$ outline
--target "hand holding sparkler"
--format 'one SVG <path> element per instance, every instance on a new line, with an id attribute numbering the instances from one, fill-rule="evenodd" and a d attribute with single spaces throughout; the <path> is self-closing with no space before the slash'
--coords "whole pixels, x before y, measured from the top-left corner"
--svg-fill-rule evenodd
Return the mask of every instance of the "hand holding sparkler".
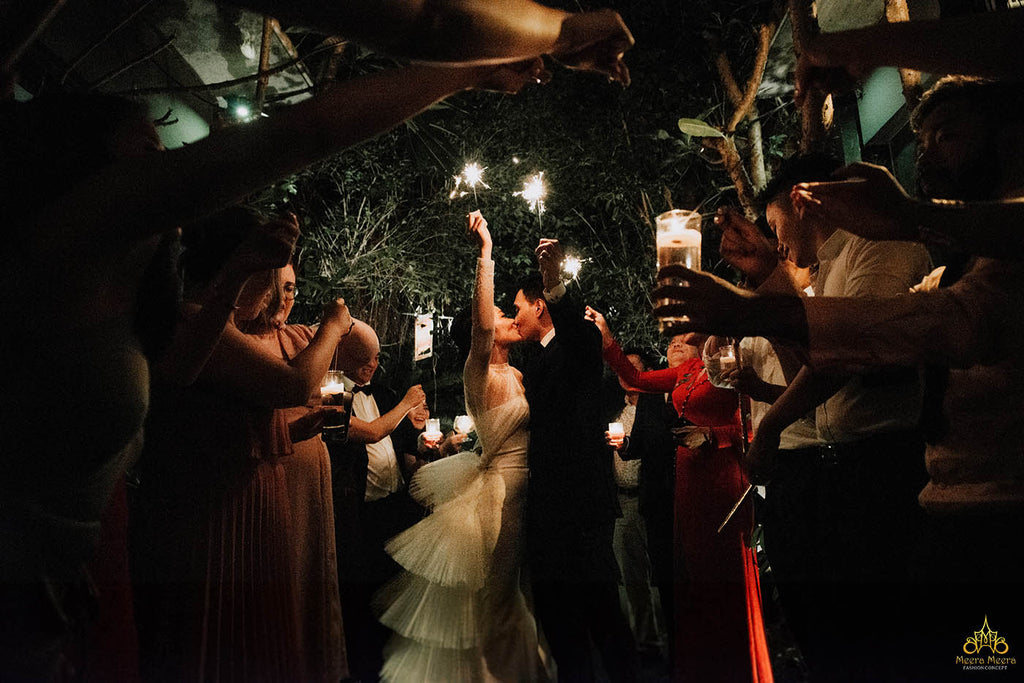
<path id="1" fill-rule="evenodd" d="M 473 211 L 467 215 L 467 230 L 472 242 L 476 244 L 480 247 L 480 258 L 487 260 L 491 259 L 492 247 L 492 239 L 489 231 L 487 222 L 479 211 Z"/>
<path id="2" fill-rule="evenodd" d="M 551 290 L 561 284 L 560 270 L 564 255 L 560 244 L 557 239 L 542 238 L 535 250 L 546 291 Z"/>

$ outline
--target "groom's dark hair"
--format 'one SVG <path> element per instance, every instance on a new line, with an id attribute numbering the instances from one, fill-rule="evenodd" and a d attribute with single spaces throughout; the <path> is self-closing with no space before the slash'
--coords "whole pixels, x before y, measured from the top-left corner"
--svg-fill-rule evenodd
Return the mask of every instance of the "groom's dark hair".
<path id="1" fill-rule="evenodd" d="M 517 291 L 521 290 L 528 301 L 532 303 L 543 297 L 544 288 L 543 279 L 540 273 L 533 273 L 520 281 Z"/>

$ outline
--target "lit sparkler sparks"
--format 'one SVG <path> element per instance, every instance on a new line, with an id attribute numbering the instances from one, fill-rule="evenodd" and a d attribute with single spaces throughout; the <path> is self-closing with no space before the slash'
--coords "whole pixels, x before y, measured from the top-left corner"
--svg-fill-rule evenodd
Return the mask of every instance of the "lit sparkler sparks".
<path id="1" fill-rule="evenodd" d="M 454 199 L 466 196 L 470 192 L 459 189 L 464 185 L 472 191 L 475 201 L 477 196 L 477 185 L 489 189 L 489 187 L 483 180 L 483 173 L 485 169 L 476 162 L 469 162 L 465 166 L 461 174 L 454 176 L 455 185 L 448 199 Z"/>
<path id="2" fill-rule="evenodd" d="M 547 189 L 543 181 L 543 170 L 524 181 L 522 192 L 515 192 L 513 196 L 520 196 L 527 202 L 531 211 L 535 211 L 539 217 L 544 211 L 544 201 L 547 195 Z"/>
<path id="3" fill-rule="evenodd" d="M 583 266 L 583 260 L 575 256 L 569 256 L 565 257 L 562 263 L 562 272 L 571 279 L 577 278 Z"/>

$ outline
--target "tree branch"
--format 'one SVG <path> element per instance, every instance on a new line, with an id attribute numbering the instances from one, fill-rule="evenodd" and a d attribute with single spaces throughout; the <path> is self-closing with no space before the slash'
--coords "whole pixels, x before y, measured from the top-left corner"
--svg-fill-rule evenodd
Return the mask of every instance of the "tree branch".
<path id="1" fill-rule="evenodd" d="M 753 69 L 748 80 L 742 101 L 737 106 L 726 128 L 727 133 L 734 132 L 740 121 L 750 114 L 766 67 L 771 40 L 774 30 L 774 24 L 766 24 L 759 27 L 758 32 L 758 46 Z"/>
<path id="2" fill-rule="evenodd" d="M 809 93 L 804 99 L 800 112 L 802 131 L 800 146 L 800 153 L 805 154 L 822 150 L 827 142 L 827 129 L 831 122 L 831 96 L 816 90 Z M 807 42 L 819 34 L 820 28 L 816 18 L 813 0 L 788 0 L 788 9 L 793 31 L 793 42 L 795 55 L 798 60 Z"/>

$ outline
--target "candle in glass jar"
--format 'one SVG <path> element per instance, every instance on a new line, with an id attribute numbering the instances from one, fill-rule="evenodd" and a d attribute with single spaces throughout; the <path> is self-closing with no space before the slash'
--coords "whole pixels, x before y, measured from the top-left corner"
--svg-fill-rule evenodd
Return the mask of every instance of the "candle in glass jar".
<path id="1" fill-rule="evenodd" d="M 701 270 L 701 215 L 697 212 L 677 209 L 662 213 L 656 217 L 656 235 L 657 265 L 659 269 L 672 265 L 681 265 L 696 271 Z M 664 317 L 659 321 L 663 332 L 672 323 L 679 323 L 688 321 L 685 317 Z M 665 285 L 679 284 L 675 278 L 662 278 L 659 283 Z M 663 299 L 655 303 L 660 306 L 670 304 L 671 300 Z"/>
<path id="2" fill-rule="evenodd" d="M 474 426 L 472 418 L 467 415 L 460 415 L 455 418 L 454 425 L 455 431 L 461 434 L 468 434 L 473 430 Z"/>
<path id="3" fill-rule="evenodd" d="M 624 438 L 624 427 L 622 423 L 618 422 L 609 423 L 608 430 L 609 434 L 612 438 L 616 440 Z"/>
<path id="4" fill-rule="evenodd" d="M 731 371 L 737 367 L 737 360 L 735 356 L 734 348 L 731 344 L 721 347 L 719 356 L 720 370 L 722 372 Z"/>
<path id="5" fill-rule="evenodd" d="M 426 425 L 424 433 L 424 439 L 431 441 L 439 441 L 443 435 L 440 429 L 440 420 L 436 418 L 428 418 L 426 421 Z"/>
<path id="6" fill-rule="evenodd" d="M 345 391 L 344 378 L 344 373 L 339 371 L 328 371 L 322 381 L 320 389 L 321 397 L 325 399 L 325 403 L 329 403 L 329 398 L 341 394 Z"/>

